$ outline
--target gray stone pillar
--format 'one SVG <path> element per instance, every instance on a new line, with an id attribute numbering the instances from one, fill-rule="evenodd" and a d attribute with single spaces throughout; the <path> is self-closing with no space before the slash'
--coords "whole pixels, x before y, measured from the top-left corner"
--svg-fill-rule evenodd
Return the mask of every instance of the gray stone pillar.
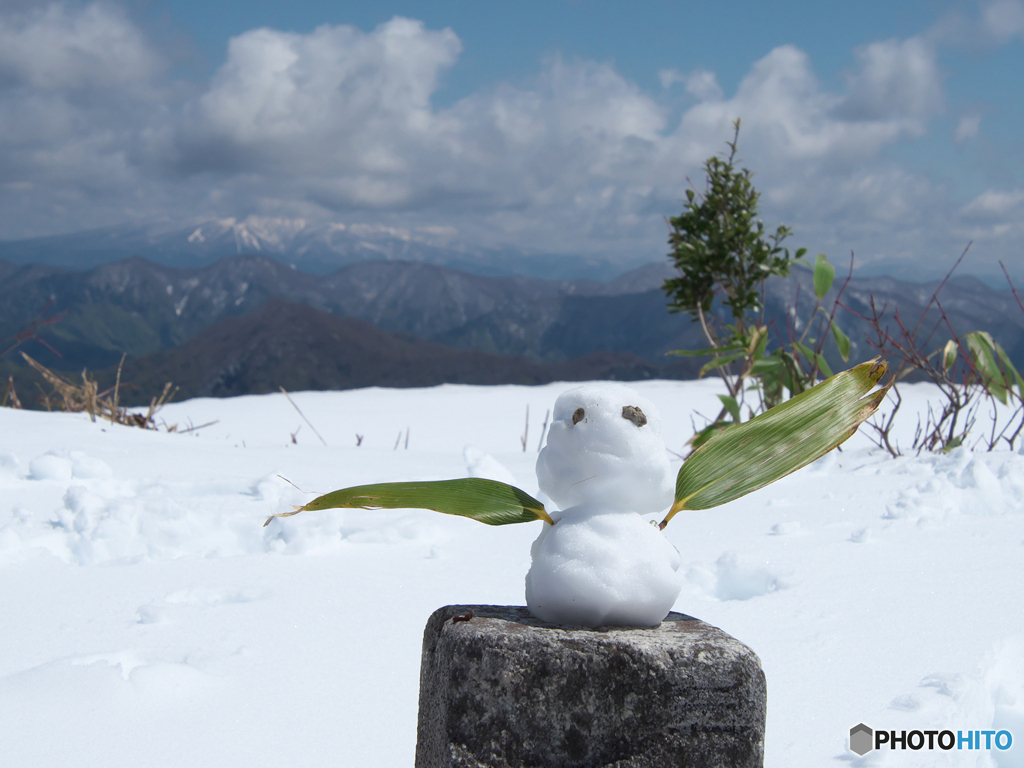
<path id="1" fill-rule="evenodd" d="M 585 768 L 600 766 L 666 768 L 670 766 L 740 768 L 762 767 L 767 685 L 758 658 L 749 648 L 715 627 L 675 612 L 655 629 L 612 628 L 593 630 L 563 628 L 534 619 L 524 607 L 462 605 L 442 607 L 431 616 L 425 629 L 421 665 L 416 768 Z"/>

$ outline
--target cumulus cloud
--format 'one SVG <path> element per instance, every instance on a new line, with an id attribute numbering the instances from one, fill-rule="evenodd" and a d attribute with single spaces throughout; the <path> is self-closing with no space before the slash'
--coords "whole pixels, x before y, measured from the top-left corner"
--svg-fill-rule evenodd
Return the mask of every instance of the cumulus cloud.
<path id="1" fill-rule="evenodd" d="M 97 3 L 75 12 L 55 3 L 45 7 L 0 18 L 0 84 L 9 88 L 23 86 L 50 92 L 146 88 L 162 64 L 140 32 L 116 6 Z"/>
<path id="2" fill-rule="evenodd" d="M 907 124 L 910 129 L 922 134 L 925 127 L 924 121 L 941 113 L 944 108 L 944 95 L 934 46 L 921 37 L 913 37 L 906 40 L 889 40 L 864 46 L 856 51 L 859 67 L 847 77 L 848 93 L 836 111 L 844 117 L 856 120 L 904 119 L 915 122 Z"/>
<path id="3" fill-rule="evenodd" d="M 961 144 L 977 135 L 980 128 L 981 120 L 980 115 L 974 114 L 964 114 L 959 120 L 956 128 L 954 132 L 954 138 L 957 143 Z"/>
<path id="4" fill-rule="evenodd" d="M 667 89 L 672 87 L 675 83 L 684 83 L 687 79 L 687 75 L 675 68 L 660 69 L 658 74 L 660 82 L 663 88 Z"/>
<path id="5" fill-rule="evenodd" d="M 1000 218 L 1012 213 L 1017 214 L 1024 213 L 1024 190 L 1003 191 L 987 190 L 962 208 L 962 212 L 966 215 L 979 218 Z"/>
<path id="6" fill-rule="evenodd" d="M 666 90 L 680 84 L 698 100 L 680 113 L 606 64 L 552 56 L 531 81 L 497 84 L 441 109 L 431 101 L 445 72 L 457 65 L 462 43 L 451 29 L 433 30 L 413 19 L 396 18 L 368 32 L 346 25 L 325 25 L 305 34 L 255 28 L 230 40 L 225 61 L 206 83 L 174 82 L 170 66 L 117 6 L 101 2 L 74 8 L 57 3 L 0 12 L 0 203 L 5 211 L 0 234 L 7 237 L 157 216 L 172 220 L 190 218 L 302 217 L 406 231 L 445 231 L 445 239 L 538 252 L 617 255 L 622 258 L 656 258 L 665 248 L 664 216 L 678 213 L 690 177 L 699 182 L 704 158 L 725 149 L 735 118 L 742 118 L 741 159 L 757 171 L 766 213 L 817 239 L 813 247 L 844 249 L 898 231 L 910 242 L 941 231 L 953 212 L 946 190 L 882 157 L 885 146 L 922 136 L 946 105 L 935 34 L 875 42 L 858 49 L 840 92 L 822 86 L 806 53 L 791 45 L 777 47 L 752 65 L 732 95 L 725 95 L 713 71 L 662 70 L 660 80 Z M 998 18 L 1012 30 L 1014 3 L 987 5 L 979 19 Z M 955 132 L 960 141 L 979 131 L 968 115 Z"/>
<path id="7" fill-rule="evenodd" d="M 1003 257 L 1012 270 L 1019 271 L 1019 254 L 1020 244 L 1024 239 L 1024 189 L 1000 190 L 990 189 L 977 196 L 958 212 L 956 225 L 958 233 L 984 248 L 997 249 L 1000 245 L 1009 244 L 1008 253 Z"/>
<path id="8" fill-rule="evenodd" d="M 130 156 L 155 116 L 163 111 L 164 90 L 158 85 L 166 65 L 151 43 L 117 6 L 101 2 L 73 9 L 60 3 L 19 3 L 0 11 L 0 178 L 5 182 L 0 202 L 5 212 L 0 228 L 3 235 L 41 234 L 90 226 L 98 214 L 108 221 L 129 219 L 138 214 L 139 178 Z"/>
<path id="9" fill-rule="evenodd" d="M 875 221 L 890 227 L 896 213 L 934 197 L 923 182 L 888 168 L 864 169 L 888 143 L 919 135 L 942 106 L 941 84 L 930 48 L 919 41 L 890 41 L 861 50 L 845 95 L 823 89 L 806 54 L 793 46 L 780 46 L 755 63 L 732 97 L 725 98 L 712 72 L 662 73 L 670 88 L 678 78 L 700 101 L 669 126 L 667 109 L 607 64 L 552 57 L 534 81 L 517 87 L 506 84 L 473 95 L 446 109 L 435 109 L 429 101 L 442 72 L 455 64 L 460 45 L 454 33 L 430 31 L 418 22 L 398 18 L 368 33 L 348 27 L 323 27 L 306 36 L 259 29 L 232 40 L 227 61 L 204 94 L 190 104 L 175 136 L 177 173 L 218 177 L 218 190 L 236 202 L 261 190 L 318 206 L 332 216 L 371 212 L 403 216 L 419 225 L 441 218 L 465 237 L 490 245 L 559 252 L 658 252 L 664 248 L 663 215 L 677 212 L 690 176 L 696 177 L 704 158 L 723 149 L 735 118 L 743 117 L 742 152 L 766 183 L 766 200 L 774 212 L 798 217 L 811 225 L 824 217 L 856 216 L 865 230 Z M 830 242 L 838 240 L 838 227 L 833 225 Z"/>
<path id="10" fill-rule="evenodd" d="M 337 214 L 360 210 L 469 217 L 492 236 L 534 239 L 530 246 L 564 248 L 580 234 L 558 217 L 569 211 L 589 216 L 592 209 L 614 210 L 622 216 L 651 190 L 645 176 L 666 123 L 662 108 L 608 65 L 552 58 L 529 89 L 504 84 L 439 111 L 429 101 L 444 70 L 454 64 L 461 45 L 452 31 L 430 32 L 419 22 L 397 18 L 368 33 L 349 27 L 323 27 L 306 36 L 259 29 L 232 40 L 227 61 L 215 75 L 208 91 L 186 107 L 188 116 L 174 134 L 174 170 L 181 175 L 214 174 L 221 185 L 241 195 L 241 186 L 289 187 L 292 195 Z M 618 227 L 615 219 L 602 220 L 593 227 L 610 232 Z"/>
<path id="11" fill-rule="evenodd" d="M 687 91 L 699 99 L 712 101 L 719 100 L 723 97 L 723 92 L 714 73 L 706 70 L 699 70 L 692 73 L 687 77 L 685 85 Z"/>
<path id="12" fill-rule="evenodd" d="M 1006 44 L 1015 38 L 1024 37 L 1024 3 L 1019 0 L 995 0 L 981 3 L 977 14 L 968 15 L 955 11 L 947 14 L 930 27 L 924 34 L 931 41 L 937 44 L 956 46 L 971 49 L 989 49 Z"/>
<path id="13" fill-rule="evenodd" d="M 659 70 L 659 77 L 662 87 L 667 89 L 678 83 L 684 84 L 685 90 L 692 95 L 701 100 L 717 100 L 723 98 L 723 92 L 718 83 L 716 75 L 711 71 L 703 69 L 698 69 L 686 74 L 673 68 Z"/>
<path id="14" fill-rule="evenodd" d="M 981 16 L 980 26 L 984 34 L 998 45 L 1004 44 L 1014 37 L 1024 37 L 1024 4 L 1016 0 L 998 0 L 984 6 Z"/>
<path id="15" fill-rule="evenodd" d="M 685 113 L 674 138 L 679 143 L 699 138 L 698 153 L 705 157 L 711 147 L 721 147 L 722 137 L 728 135 L 732 119 L 743 118 L 745 155 L 758 158 L 758 172 L 771 174 L 773 169 L 789 174 L 849 172 L 878 155 L 881 148 L 899 140 L 920 135 L 927 123 L 927 109 L 909 109 L 899 101 L 910 85 L 903 83 L 898 62 L 881 63 L 887 58 L 878 48 L 860 52 L 858 69 L 848 75 L 850 90 L 846 95 L 823 90 L 806 53 L 791 45 L 777 47 L 753 65 L 732 98 L 698 104 Z"/>
<path id="16" fill-rule="evenodd" d="M 180 162 L 185 170 L 243 167 L 247 170 L 285 169 L 302 175 L 326 163 L 338 169 L 374 174 L 400 172 L 407 167 L 405 154 L 407 145 L 426 139 L 440 126 L 428 103 L 442 72 L 453 64 L 462 46 L 452 30 L 429 31 L 418 21 L 396 18 L 368 34 L 349 26 L 322 26 L 306 36 L 261 28 L 231 39 L 226 63 L 216 73 L 208 89 L 190 109 L 189 120 L 181 127 L 177 139 L 182 151 Z"/>

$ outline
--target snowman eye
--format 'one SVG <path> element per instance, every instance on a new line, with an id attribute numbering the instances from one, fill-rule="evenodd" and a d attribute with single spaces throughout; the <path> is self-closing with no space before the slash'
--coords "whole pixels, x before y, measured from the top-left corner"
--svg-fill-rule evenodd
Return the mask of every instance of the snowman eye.
<path id="1" fill-rule="evenodd" d="M 634 423 L 637 427 L 641 427 L 647 424 L 647 418 L 639 407 L 631 406 L 624 406 L 622 410 L 622 417 Z"/>
<path id="2" fill-rule="evenodd" d="M 573 425 L 575 425 L 584 419 L 585 413 L 583 408 L 577 408 L 573 414 L 572 419 Z"/>

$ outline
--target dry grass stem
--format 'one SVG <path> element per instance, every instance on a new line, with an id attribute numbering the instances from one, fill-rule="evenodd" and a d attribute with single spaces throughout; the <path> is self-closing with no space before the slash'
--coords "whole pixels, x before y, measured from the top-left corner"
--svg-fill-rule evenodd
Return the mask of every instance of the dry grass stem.
<path id="1" fill-rule="evenodd" d="M 67 412 L 87 412 L 94 423 L 97 415 L 113 423 L 149 429 L 156 429 L 155 415 L 178 392 L 171 382 L 166 383 L 160 395 L 152 398 L 145 414 L 132 412 L 118 404 L 121 373 L 124 357 L 118 367 L 115 387 L 100 392 L 96 381 L 90 378 L 86 370 L 82 370 L 82 384 L 76 385 L 36 361 L 22 351 L 22 356 L 29 365 L 38 372 L 53 389 L 53 397 L 62 400 L 61 410 Z M 54 410 L 51 396 L 40 388 L 42 395 L 41 400 L 48 410 Z M 177 431 L 174 424 L 168 431 Z"/>
<path id="2" fill-rule="evenodd" d="M 22 409 L 22 405 L 16 393 L 13 380 L 13 376 L 9 376 L 2 398 L 0 398 L 0 407 L 4 407 L 10 405 L 11 408 L 18 409 Z"/>

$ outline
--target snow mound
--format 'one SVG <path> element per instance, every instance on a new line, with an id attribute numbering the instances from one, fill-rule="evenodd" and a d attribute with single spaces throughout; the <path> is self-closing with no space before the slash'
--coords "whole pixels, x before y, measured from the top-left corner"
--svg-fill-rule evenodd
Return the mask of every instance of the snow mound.
<path id="1" fill-rule="evenodd" d="M 716 581 L 715 596 L 722 600 L 748 600 L 752 598 L 766 595 L 786 586 L 781 577 L 770 565 L 753 566 L 741 562 L 737 554 L 730 551 L 723 554 L 716 563 Z"/>
<path id="2" fill-rule="evenodd" d="M 722 601 L 744 601 L 763 596 L 788 587 L 781 573 L 774 567 L 769 564 L 754 565 L 742 560 L 735 551 L 726 551 L 718 558 L 713 569 L 700 565 L 692 565 L 686 573 L 687 581 L 696 586 L 700 591 L 709 596 Z"/>
<path id="3" fill-rule="evenodd" d="M 489 479 L 516 486 L 517 482 L 515 476 L 504 465 L 489 454 L 472 445 L 467 445 L 463 453 L 467 471 L 469 477 Z"/>
<path id="4" fill-rule="evenodd" d="M 253 482 L 248 491 L 235 487 L 207 487 L 204 494 L 186 493 L 173 481 L 118 480 L 107 463 L 79 452 L 63 453 L 52 451 L 30 460 L 28 476 L 14 483 L 64 486 L 59 505 L 48 512 L 37 510 L 34 514 L 23 506 L 14 507 L 9 523 L 0 526 L 0 563 L 21 559 L 34 550 L 45 550 L 71 564 L 88 565 L 175 559 L 185 557 L 226 557 L 275 551 L 293 553 L 313 551 L 334 545 L 346 536 L 342 516 L 329 513 L 312 517 L 308 525 L 285 527 L 274 523 L 263 529 L 258 523 L 259 518 L 290 509 L 305 502 L 307 497 L 273 474 Z"/>
<path id="5" fill-rule="evenodd" d="M 29 464 L 29 478 L 36 480 L 44 480 L 61 481 L 70 480 L 72 476 L 72 462 L 65 456 L 61 455 L 57 452 L 52 451 L 32 459 Z"/>
<path id="6" fill-rule="evenodd" d="M 964 448 L 958 448 L 947 455 L 920 457 L 904 470 L 919 475 L 920 479 L 902 489 L 895 500 L 887 504 L 885 517 L 891 519 L 942 519 L 951 514 L 978 515 L 993 515 L 1016 514 L 1024 511 L 1024 455 L 1003 453 L 974 453 Z"/>

